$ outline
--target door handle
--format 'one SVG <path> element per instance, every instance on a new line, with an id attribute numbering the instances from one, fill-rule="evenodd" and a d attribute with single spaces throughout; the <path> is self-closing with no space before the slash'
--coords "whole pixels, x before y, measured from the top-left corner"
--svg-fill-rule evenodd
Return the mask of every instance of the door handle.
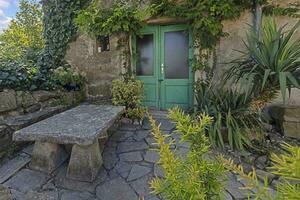
<path id="1" fill-rule="evenodd" d="M 163 76 L 164 72 L 164 63 L 162 63 L 161 66 L 161 73 Z"/>

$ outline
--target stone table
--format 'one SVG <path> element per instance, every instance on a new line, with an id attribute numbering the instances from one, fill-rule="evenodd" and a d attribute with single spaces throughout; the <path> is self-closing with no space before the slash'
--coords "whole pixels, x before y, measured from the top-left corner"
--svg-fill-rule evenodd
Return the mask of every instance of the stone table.
<path id="1" fill-rule="evenodd" d="M 13 135 L 13 141 L 36 141 L 30 166 L 33 169 L 49 173 L 51 173 L 61 164 L 67 159 L 67 154 L 61 144 L 69 144 L 73 145 L 67 173 L 67 178 L 84 181 L 93 181 L 97 174 L 99 169 L 103 163 L 98 140 L 107 137 L 107 129 L 111 127 L 123 111 L 125 107 L 106 105 L 81 105 L 74 108 L 44 120 L 25 128 L 15 132 Z"/>

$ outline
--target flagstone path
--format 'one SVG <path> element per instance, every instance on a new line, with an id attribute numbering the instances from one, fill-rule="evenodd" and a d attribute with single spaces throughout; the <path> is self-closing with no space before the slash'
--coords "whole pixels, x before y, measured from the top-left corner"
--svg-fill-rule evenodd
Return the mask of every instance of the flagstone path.
<path id="1" fill-rule="evenodd" d="M 8 200 L 11 195 L 12 199 L 21 200 L 116 200 L 136 200 L 140 199 L 151 200 L 159 200 L 160 198 L 150 193 L 148 181 L 155 176 L 163 177 L 163 172 L 156 163 L 159 158 L 158 154 L 153 150 L 157 147 L 151 133 L 149 122 L 146 120 L 142 126 L 127 124 L 122 124 L 117 131 L 115 131 L 106 144 L 103 153 L 104 164 L 99 173 L 97 178 L 93 183 L 81 182 L 70 180 L 65 178 L 67 164 L 65 163 L 50 175 L 48 175 L 28 169 L 28 165 L 32 149 L 32 146 L 27 147 L 12 160 L 0 167 L 0 200 Z M 225 187 L 226 191 L 223 198 L 227 200 L 236 199 L 247 199 L 248 195 L 247 191 L 238 189 L 244 186 L 242 182 L 237 180 L 237 176 L 231 173 L 228 174 L 229 179 Z M 171 133 L 175 129 L 174 124 L 167 120 L 164 113 L 158 113 L 154 116 L 161 125 L 161 130 L 165 133 Z M 172 135 L 177 144 L 173 146 L 183 156 L 188 150 L 188 144 L 179 144 L 179 136 Z"/>

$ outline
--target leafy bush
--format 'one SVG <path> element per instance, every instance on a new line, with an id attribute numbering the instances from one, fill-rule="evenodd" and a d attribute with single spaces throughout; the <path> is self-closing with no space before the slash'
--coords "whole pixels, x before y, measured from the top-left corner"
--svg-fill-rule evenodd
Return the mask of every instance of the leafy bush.
<path id="1" fill-rule="evenodd" d="M 133 1 L 130 3 L 127 1 L 119 0 L 114 2 L 112 6 L 108 8 L 103 5 L 102 1 L 93 0 L 91 4 L 84 9 L 79 12 L 77 17 L 75 20 L 78 26 L 83 30 L 95 36 L 103 36 L 115 33 L 125 32 L 126 33 L 138 33 L 143 26 L 142 15 L 143 15 L 140 8 L 138 8 L 138 4 Z"/>
<path id="2" fill-rule="evenodd" d="M 4 32 L 0 34 L 0 60 L 19 60 L 24 59 L 24 55 L 26 57 L 27 54 L 32 54 L 33 51 L 38 52 L 44 47 L 42 18 L 42 11 L 41 4 L 33 1 L 25 0 L 21 0 L 19 6 L 20 4 L 20 11 L 16 14 L 16 18 L 11 21 L 8 27 Z M 36 59 L 37 57 L 33 58 Z"/>
<path id="3" fill-rule="evenodd" d="M 206 159 L 205 154 L 209 151 L 210 147 L 208 138 L 205 135 L 205 129 L 211 125 L 212 120 L 213 119 L 206 115 L 201 115 L 195 119 L 188 115 L 178 108 L 169 111 L 169 117 L 176 123 L 177 133 L 182 136 L 181 142 L 190 142 L 190 150 L 185 158 L 176 156 L 176 153 L 171 151 L 170 145 L 175 142 L 173 141 L 166 143 L 166 140 L 169 139 L 170 135 L 163 135 L 160 131 L 159 127 L 152 118 L 153 117 L 149 116 L 152 127 L 153 134 L 156 141 L 159 146 L 159 153 L 160 157 L 159 162 L 163 170 L 165 176 L 163 179 L 157 178 L 153 179 L 150 183 L 151 187 L 154 191 L 155 194 L 160 194 L 164 199 L 171 200 L 179 199 L 182 200 L 201 200 L 208 199 L 206 200 L 221 199 L 222 189 L 222 185 L 220 179 L 224 173 L 224 169 L 222 164 L 215 161 Z"/>
<path id="4" fill-rule="evenodd" d="M 268 102 L 274 98 L 276 93 L 271 91 L 276 91 L 280 89 L 284 102 L 286 98 L 286 89 L 290 89 L 294 87 L 300 88 L 300 38 L 292 38 L 300 25 L 300 21 L 290 30 L 286 31 L 284 26 L 278 28 L 274 20 L 267 18 L 264 22 L 260 33 L 258 33 L 253 30 L 247 35 L 247 40 L 245 43 L 246 47 L 246 51 L 242 52 L 242 57 L 233 61 L 233 65 L 227 73 L 226 79 L 231 79 L 236 83 L 240 83 L 243 89 L 257 97 L 262 96 L 267 97 L 262 93 L 270 93 L 269 98 L 264 100 Z"/>
<path id="5" fill-rule="evenodd" d="M 79 90 L 83 89 L 86 79 L 86 77 L 82 74 L 72 68 L 71 68 L 68 66 L 63 66 L 65 67 L 60 67 L 54 70 L 54 76 L 58 83 L 60 85 L 65 89 L 69 91 L 74 90 Z"/>
<path id="6" fill-rule="evenodd" d="M 300 199 L 300 147 L 292 146 L 286 143 L 285 142 L 282 146 L 285 151 L 286 152 L 282 155 L 271 154 L 271 159 L 274 164 L 271 168 L 273 174 L 281 175 L 281 182 L 276 187 L 276 194 L 272 193 L 269 188 L 268 183 L 268 179 L 266 176 L 264 179 L 264 186 L 258 180 L 255 169 L 248 174 L 245 174 L 242 166 L 235 165 L 232 160 L 227 160 L 221 157 L 221 162 L 223 162 L 228 169 L 237 173 L 244 179 L 248 182 L 247 189 L 256 189 L 257 193 L 255 199 L 284 200 L 295 200 Z"/>
<path id="7" fill-rule="evenodd" d="M 131 79 L 121 80 L 114 80 L 112 84 L 112 100 L 114 105 L 120 105 L 125 106 L 126 112 L 125 110 L 124 116 L 130 119 L 135 120 L 135 119 L 140 120 L 144 118 L 145 109 L 142 105 L 143 89 L 143 85 L 141 81 L 130 78 Z"/>
<path id="8" fill-rule="evenodd" d="M 216 146 L 224 147 L 225 142 L 228 142 L 232 149 L 233 148 L 243 150 L 246 145 L 251 145 L 246 135 L 254 131 L 259 131 L 261 126 L 260 119 L 260 115 L 252 110 L 251 109 L 252 98 L 249 95 L 233 90 L 221 88 L 210 88 L 209 83 L 201 81 L 196 82 L 196 94 L 197 106 L 198 112 L 202 113 L 204 112 L 213 117 L 213 121 L 212 126 L 208 127 L 209 138 L 212 144 Z"/>

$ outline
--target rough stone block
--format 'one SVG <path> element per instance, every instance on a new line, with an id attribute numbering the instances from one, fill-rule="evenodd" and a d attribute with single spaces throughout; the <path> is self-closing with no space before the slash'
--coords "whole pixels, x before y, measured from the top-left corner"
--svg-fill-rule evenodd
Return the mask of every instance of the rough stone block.
<path id="1" fill-rule="evenodd" d="M 291 137 L 294 138 L 300 138 L 300 122 L 286 121 L 284 122 L 283 123 L 283 128 L 285 136 Z"/>
<path id="2" fill-rule="evenodd" d="M 0 185 L 0 200 L 12 200 L 12 196 L 11 195 L 10 190 L 1 184 Z"/>
<path id="3" fill-rule="evenodd" d="M 1 92 L 0 93 L 0 113 L 3 112 L 5 112 L 13 110 L 17 108 L 16 94 L 14 90 L 5 90 Z"/>
<path id="4" fill-rule="evenodd" d="M 50 174 L 51 173 L 64 162 L 67 158 L 68 157 L 64 149 L 58 144 L 48 143 L 36 142 L 35 145 L 32 156 L 32 159 L 30 164 L 30 168 L 36 170 L 48 173 Z"/>
<path id="5" fill-rule="evenodd" d="M 37 101 L 35 100 L 30 92 L 17 91 L 16 94 L 16 98 L 18 106 L 21 107 L 26 108 L 33 105 L 37 103 Z"/>
<path id="6" fill-rule="evenodd" d="M 34 99 L 39 102 L 43 102 L 48 100 L 52 98 L 58 97 L 58 94 L 55 92 L 46 91 L 40 90 L 42 91 L 34 91 L 33 94 Z"/>
<path id="7" fill-rule="evenodd" d="M 78 144 L 73 145 L 71 156 L 68 168 L 67 177 L 74 180 L 93 182 L 97 175 L 100 168 L 103 163 L 98 142 L 93 143 L 95 144 L 85 146 L 81 145 L 76 145 Z"/>
<path id="8" fill-rule="evenodd" d="M 286 136 L 296 138 L 300 138 L 300 106 L 292 105 L 273 105 L 269 106 L 268 111 L 270 115 L 274 120 L 277 131 Z"/>

